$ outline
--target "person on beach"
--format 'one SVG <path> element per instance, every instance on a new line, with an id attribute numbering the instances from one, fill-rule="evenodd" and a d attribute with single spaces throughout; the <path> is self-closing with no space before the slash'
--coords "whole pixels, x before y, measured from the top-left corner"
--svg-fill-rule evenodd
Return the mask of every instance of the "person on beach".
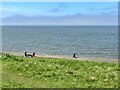
<path id="1" fill-rule="evenodd" d="M 34 51 L 32 56 L 35 57 L 35 53 Z"/>
<path id="2" fill-rule="evenodd" d="M 73 58 L 78 58 L 76 55 L 76 53 L 73 53 Z"/>

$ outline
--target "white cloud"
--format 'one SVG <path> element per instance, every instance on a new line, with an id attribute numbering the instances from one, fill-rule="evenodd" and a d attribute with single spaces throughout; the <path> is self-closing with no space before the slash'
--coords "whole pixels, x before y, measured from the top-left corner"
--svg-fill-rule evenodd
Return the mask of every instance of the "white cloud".
<path id="1" fill-rule="evenodd" d="M 60 4 L 56 7 L 48 11 L 54 13 L 58 13 L 62 11 L 67 8 L 67 3 L 61 2 L 62 3 L 58 3 Z"/>

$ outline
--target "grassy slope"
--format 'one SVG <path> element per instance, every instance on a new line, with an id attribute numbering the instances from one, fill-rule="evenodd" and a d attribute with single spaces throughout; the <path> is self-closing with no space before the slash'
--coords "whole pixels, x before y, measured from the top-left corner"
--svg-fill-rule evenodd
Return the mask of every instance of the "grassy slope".
<path id="1" fill-rule="evenodd" d="M 18 87 L 21 88 L 63 88 L 92 88 L 90 87 L 97 88 L 113 88 L 118 87 L 118 71 L 120 71 L 120 69 L 118 69 L 118 65 L 114 63 L 97 62 L 83 61 L 66 60 L 62 59 L 46 58 L 42 58 L 38 57 L 34 58 L 27 58 L 18 56 L 6 55 L 8 56 L 4 55 L 2 56 L 3 74 L 3 80 L 2 85 L 5 89 L 5 87 L 14 88 Z"/>

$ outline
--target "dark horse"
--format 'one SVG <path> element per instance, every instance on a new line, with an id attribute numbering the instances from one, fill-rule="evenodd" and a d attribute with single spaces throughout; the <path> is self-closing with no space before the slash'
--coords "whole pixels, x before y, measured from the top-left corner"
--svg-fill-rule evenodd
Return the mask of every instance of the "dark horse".
<path id="1" fill-rule="evenodd" d="M 32 54 L 27 54 L 27 52 L 24 53 L 25 57 L 35 57 L 35 52 Z"/>

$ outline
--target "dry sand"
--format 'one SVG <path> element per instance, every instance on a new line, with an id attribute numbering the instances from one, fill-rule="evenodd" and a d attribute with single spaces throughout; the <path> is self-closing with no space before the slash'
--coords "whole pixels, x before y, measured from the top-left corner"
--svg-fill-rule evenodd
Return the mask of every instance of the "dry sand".
<path id="1" fill-rule="evenodd" d="M 110 58 L 104 58 L 92 57 L 78 56 L 78 58 L 72 58 L 72 54 L 71 56 L 69 55 L 35 55 L 38 57 L 42 57 L 55 58 L 61 58 L 73 60 L 79 60 L 92 61 L 105 62 L 113 62 L 117 63 L 118 61 L 118 59 Z M 12 55 L 24 56 L 24 52 L 5 52 L 3 53 L 8 53 Z"/>

